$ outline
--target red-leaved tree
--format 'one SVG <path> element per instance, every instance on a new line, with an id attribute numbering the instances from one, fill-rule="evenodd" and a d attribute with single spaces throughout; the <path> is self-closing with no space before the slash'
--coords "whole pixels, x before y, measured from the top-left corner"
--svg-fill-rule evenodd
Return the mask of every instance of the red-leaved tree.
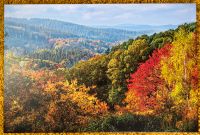
<path id="1" fill-rule="evenodd" d="M 160 62 L 163 57 L 168 57 L 170 51 L 171 45 L 167 44 L 163 47 L 163 48 L 155 50 L 146 62 L 141 64 L 138 68 L 136 72 L 130 75 L 130 79 L 127 81 L 129 82 L 127 96 L 130 99 L 124 99 L 129 103 L 133 101 L 134 103 L 137 96 L 137 102 L 139 110 L 153 109 L 157 104 L 156 97 L 156 93 L 158 89 L 162 86 L 164 80 L 161 77 L 161 73 L 160 66 L 161 66 Z M 130 96 L 128 95 L 129 93 L 132 95 L 134 94 L 134 96 Z M 133 99 L 130 98 L 133 97 Z"/>

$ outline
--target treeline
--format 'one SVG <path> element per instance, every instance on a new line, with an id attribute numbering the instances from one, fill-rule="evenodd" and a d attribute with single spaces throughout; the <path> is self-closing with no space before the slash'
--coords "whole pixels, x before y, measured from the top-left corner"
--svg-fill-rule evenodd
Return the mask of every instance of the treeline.
<path id="1" fill-rule="evenodd" d="M 36 69 L 45 68 L 53 69 L 55 64 L 56 64 L 59 67 L 67 68 L 65 67 L 71 67 L 79 61 L 82 60 L 84 61 L 89 59 L 90 58 L 95 55 L 91 52 L 87 50 L 82 50 L 78 48 L 76 48 L 68 50 L 68 48 L 64 48 L 62 47 L 61 48 L 47 49 L 40 49 L 34 52 L 29 54 L 29 58 L 31 59 L 35 59 L 33 60 L 33 64 L 37 64 Z M 54 64 L 52 64 L 53 62 Z"/>

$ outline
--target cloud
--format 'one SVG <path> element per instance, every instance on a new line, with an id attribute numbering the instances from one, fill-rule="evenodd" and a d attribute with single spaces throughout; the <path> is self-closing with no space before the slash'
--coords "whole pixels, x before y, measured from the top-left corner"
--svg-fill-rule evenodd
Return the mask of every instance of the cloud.
<path id="1" fill-rule="evenodd" d="M 64 5 L 59 4 L 51 5 L 45 4 L 47 5 L 5 5 L 5 17 L 33 18 L 48 18 L 77 23 L 85 24 L 90 25 L 107 25 L 127 23 L 138 24 L 178 24 L 186 22 L 191 22 L 196 20 L 196 4 L 62 4 Z"/>

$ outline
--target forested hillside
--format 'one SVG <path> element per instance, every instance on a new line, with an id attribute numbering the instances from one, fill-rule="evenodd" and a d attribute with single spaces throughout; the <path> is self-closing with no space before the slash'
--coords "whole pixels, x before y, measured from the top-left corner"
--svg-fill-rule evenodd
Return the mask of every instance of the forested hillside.
<path id="1" fill-rule="evenodd" d="M 105 131 L 109 132 L 130 131 L 146 132 L 151 131 L 161 132 L 166 131 L 171 132 L 176 131 L 181 131 L 194 132 L 198 130 L 197 100 L 198 82 L 199 75 L 197 59 L 199 48 L 196 42 L 196 23 L 182 24 L 175 30 L 170 29 L 166 31 L 149 35 L 142 35 L 135 38 L 133 37 L 126 41 L 117 45 L 106 48 L 105 42 L 114 40 L 119 36 L 124 35 L 124 31 L 109 29 L 102 29 L 96 30 L 79 26 L 84 31 L 92 31 L 93 38 L 95 41 L 83 38 L 87 42 L 87 46 L 79 40 L 53 39 L 51 48 L 41 48 L 29 53 L 19 56 L 14 54 L 10 47 L 5 54 L 5 94 L 4 101 L 5 123 L 4 128 L 5 132 L 86 132 Z M 24 26 L 32 23 L 29 22 L 40 23 L 44 27 L 51 25 L 52 30 L 60 30 L 70 27 L 75 30 L 74 25 L 66 23 L 63 27 L 54 26 L 49 19 L 43 24 L 36 18 L 31 20 L 20 20 Z M 107 35 L 102 34 L 102 39 L 98 40 L 94 35 L 105 32 L 112 33 L 111 37 Z M 69 43 L 73 43 L 75 46 L 69 48 Z M 74 33 L 80 37 L 82 33 Z M 97 49 L 96 43 L 102 47 Z M 127 31 L 127 35 L 133 33 Z M 82 48 L 79 47 L 81 42 Z M 75 45 L 78 41 L 78 46 Z"/>
<path id="2" fill-rule="evenodd" d="M 141 34 L 145 32 L 139 31 L 140 32 L 123 30 L 108 28 L 105 29 L 101 28 L 96 28 L 65 22 L 55 20 L 45 19 L 41 19 L 35 18 L 31 19 L 9 18 L 5 18 L 5 30 L 8 34 L 10 38 L 7 42 L 8 46 L 24 46 L 29 45 L 32 47 L 39 47 L 42 45 L 46 45 L 48 44 L 48 40 L 54 38 L 84 38 L 94 40 L 101 40 L 105 42 L 114 42 L 136 37 L 136 36 Z"/>
<path id="3" fill-rule="evenodd" d="M 61 59 L 66 59 L 67 62 L 66 67 L 70 67 L 77 63 L 78 61 L 82 60 L 86 60 L 97 54 L 101 54 L 104 53 L 112 47 L 112 46 L 130 38 L 133 38 L 144 33 L 150 33 L 143 31 L 132 31 L 124 30 L 109 28 L 104 29 L 102 28 L 95 28 L 71 23 L 48 19 L 41 19 L 35 18 L 31 19 L 17 18 L 11 18 L 5 17 L 5 33 L 8 35 L 5 39 L 5 48 L 12 51 L 15 55 L 22 56 L 27 55 L 31 57 L 36 59 L 49 60 L 45 62 L 55 63 L 59 64 L 62 60 Z M 49 52 L 45 59 L 43 56 L 45 52 Z M 54 57 L 63 57 L 61 58 L 56 58 Z M 50 58 L 48 54 L 51 54 Z"/>

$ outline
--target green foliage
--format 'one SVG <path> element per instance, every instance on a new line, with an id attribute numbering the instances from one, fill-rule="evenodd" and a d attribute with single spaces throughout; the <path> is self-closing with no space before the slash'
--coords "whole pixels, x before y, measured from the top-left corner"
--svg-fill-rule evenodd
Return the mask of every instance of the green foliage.
<path id="1" fill-rule="evenodd" d="M 190 131 L 188 132 L 196 132 L 196 131 L 198 128 L 198 120 L 196 119 L 197 120 L 192 120 L 183 124 L 182 131 L 186 132 Z"/>
<path id="2" fill-rule="evenodd" d="M 153 116 L 149 116 L 135 115 L 127 113 L 126 113 L 122 115 L 109 115 L 105 117 L 102 119 L 98 119 L 90 122 L 88 126 L 84 129 L 85 131 L 100 132 L 113 132 L 113 131 L 117 132 L 124 131 L 141 132 L 141 131 L 145 132 L 158 131 L 162 131 L 161 126 L 161 119 L 157 117 Z"/>
<path id="3" fill-rule="evenodd" d="M 40 49 L 36 51 L 29 55 L 30 58 L 35 59 L 37 59 L 34 61 L 38 64 L 39 68 L 52 68 L 52 63 L 56 64 L 60 64 L 60 66 L 64 67 L 64 68 L 73 66 L 76 63 L 81 60 L 86 60 L 93 56 L 93 54 L 87 51 L 82 51 L 78 49 L 72 49 L 68 50 L 67 48 L 56 48 L 54 49 Z"/>
<path id="4" fill-rule="evenodd" d="M 107 101 L 108 96 L 108 92 L 110 80 L 108 78 L 106 74 L 107 69 L 107 65 L 109 60 L 108 56 L 104 55 L 98 56 L 98 55 L 92 58 L 87 61 L 82 61 L 78 63 L 67 71 L 66 76 L 67 80 L 70 80 L 77 79 L 78 83 L 80 84 L 84 84 L 88 86 L 95 86 L 97 87 L 90 90 L 89 93 L 96 93 L 98 98 L 103 101 Z"/>

